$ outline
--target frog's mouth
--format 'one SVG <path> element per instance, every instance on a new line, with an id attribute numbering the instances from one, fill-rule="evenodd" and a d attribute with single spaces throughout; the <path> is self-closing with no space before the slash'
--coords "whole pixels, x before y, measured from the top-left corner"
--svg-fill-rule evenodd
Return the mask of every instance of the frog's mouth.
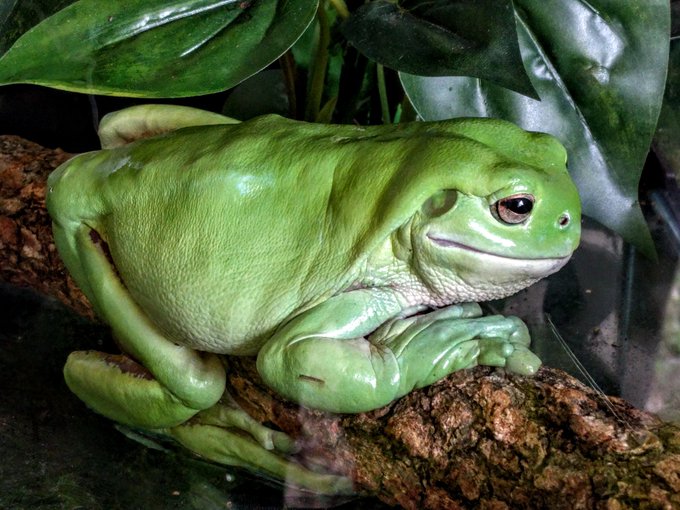
<path id="1" fill-rule="evenodd" d="M 429 233 L 425 236 L 434 243 L 445 248 L 454 248 L 490 256 L 507 259 L 524 261 L 531 260 L 539 261 L 566 262 L 572 255 L 553 257 L 514 257 L 510 255 L 500 254 L 484 250 L 456 241 L 442 237 L 431 233 Z"/>

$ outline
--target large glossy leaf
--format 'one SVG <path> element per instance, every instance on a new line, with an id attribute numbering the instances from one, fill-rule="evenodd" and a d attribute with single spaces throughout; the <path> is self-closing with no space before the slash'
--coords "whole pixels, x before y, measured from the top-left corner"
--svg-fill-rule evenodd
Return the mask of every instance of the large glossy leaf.
<path id="1" fill-rule="evenodd" d="M 654 139 L 654 147 L 657 155 L 665 167 L 674 171 L 678 182 L 680 182 L 680 39 L 672 40 L 669 62 L 669 71 L 662 109 Z"/>
<path id="2" fill-rule="evenodd" d="M 363 4 L 342 26 L 342 32 L 353 45 L 368 57 L 395 70 L 426 76 L 473 76 L 486 79 L 532 97 L 537 97 L 523 67 L 517 40 L 512 0 L 402 0 L 398 4 L 388 0 L 377 0 Z"/>
<path id="3" fill-rule="evenodd" d="M 6 52 L 10 47 L 20 36 L 38 23 L 74 2 L 76 0 L 0 0 L 0 55 Z"/>
<path id="4" fill-rule="evenodd" d="M 270 63 L 290 47 L 305 29 L 316 12 L 317 0 L 129 0 L 112 2 L 108 0 L 80 0 L 41 23 L 22 36 L 0 60 L 0 83 L 33 83 L 74 91 L 102 94 L 154 97 L 178 97 L 210 93 L 230 88 Z"/>
<path id="5" fill-rule="evenodd" d="M 570 160 L 569 169 L 580 191 L 585 213 L 616 231 L 648 254 L 653 251 L 649 234 L 638 204 L 637 195 L 639 179 L 659 113 L 666 75 L 669 39 L 669 3 L 665 0 L 515 0 L 518 32 L 523 62 L 542 101 L 537 101 L 473 78 L 431 78 L 402 75 L 402 83 L 417 110 L 425 120 L 465 116 L 501 117 L 516 122 L 525 128 L 554 134 L 567 146 Z"/>

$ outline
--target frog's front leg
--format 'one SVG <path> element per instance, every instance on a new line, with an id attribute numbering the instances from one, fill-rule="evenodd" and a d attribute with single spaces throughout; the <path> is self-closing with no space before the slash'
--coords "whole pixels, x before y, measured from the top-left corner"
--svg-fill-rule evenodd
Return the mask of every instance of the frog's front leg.
<path id="1" fill-rule="evenodd" d="M 526 327 L 518 318 L 497 316 L 481 317 L 481 309 L 474 303 L 450 306 L 419 316 L 404 318 L 398 297 L 392 291 L 379 289 L 362 289 L 340 294 L 297 316 L 270 339 L 258 355 L 258 370 L 267 384 L 286 397 L 307 406 L 334 412 L 363 412 L 381 407 L 417 388 L 427 386 L 455 371 L 481 364 L 503 366 L 521 373 L 534 373 L 540 365 L 540 360 L 528 350 L 529 338 Z"/>

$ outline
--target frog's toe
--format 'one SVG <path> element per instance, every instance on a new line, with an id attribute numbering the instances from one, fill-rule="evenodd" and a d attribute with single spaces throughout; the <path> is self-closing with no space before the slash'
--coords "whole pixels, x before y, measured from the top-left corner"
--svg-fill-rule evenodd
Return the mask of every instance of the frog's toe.
<path id="1" fill-rule="evenodd" d="M 215 426 L 227 429 L 238 429 L 248 434 L 266 450 L 275 450 L 284 454 L 296 453 L 299 449 L 295 441 L 288 435 L 283 432 L 272 429 L 259 423 L 232 401 L 229 395 L 225 393 L 224 399 L 212 407 L 198 414 L 195 421 L 202 424 Z"/>
<path id="2" fill-rule="evenodd" d="M 167 433 L 187 448 L 205 459 L 222 464 L 243 467 L 256 472 L 268 474 L 279 480 L 285 480 L 286 484 L 317 493 L 337 495 L 354 493 L 351 480 L 342 476 L 313 471 L 284 456 L 264 448 L 252 436 L 244 435 L 237 430 L 201 423 L 191 422 L 168 430 Z"/>
<path id="3" fill-rule="evenodd" d="M 64 368 L 64 377 L 69 388 L 90 407 L 99 413 L 118 422 L 136 427 L 152 429 L 176 426 L 191 417 L 199 411 L 186 406 L 170 393 L 141 365 L 124 355 L 110 355 L 94 351 L 78 351 L 70 355 Z"/>
<path id="4" fill-rule="evenodd" d="M 498 338 L 480 339 L 480 353 L 478 359 L 478 364 L 489 366 L 504 367 L 509 371 L 517 374 L 530 376 L 536 374 L 542 363 L 540 359 L 524 345 L 506 341 Z"/>
<path id="5" fill-rule="evenodd" d="M 479 349 L 478 364 L 481 365 L 501 367 L 505 367 L 509 356 L 515 351 L 515 346 L 501 338 L 487 338 L 479 340 Z"/>
<path id="6" fill-rule="evenodd" d="M 512 353 L 507 357 L 505 367 L 507 370 L 520 375 L 532 376 L 536 374 L 542 363 L 540 359 L 532 352 L 528 348 L 520 347 L 516 347 Z"/>
<path id="7" fill-rule="evenodd" d="M 511 316 L 505 318 L 512 323 L 514 331 L 510 335 L 508 341 L 517 346 L 525 347 L 525 348 L 529 346 L 531 342 L 531 337 L 528 329 L 525 323 L 517 317 Z"/>

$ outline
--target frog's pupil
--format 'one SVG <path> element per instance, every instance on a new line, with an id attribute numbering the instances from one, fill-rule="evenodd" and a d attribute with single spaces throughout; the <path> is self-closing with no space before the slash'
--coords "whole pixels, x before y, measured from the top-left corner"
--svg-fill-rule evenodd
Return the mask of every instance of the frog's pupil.
<path id="1" fill-rule="evenodd" d="M 515 197 L 517 198 L 508 199 L 504 205 L 511 211 L 517 214 L 522 214 L 522 215 L 530 213 L 533 207 L 533 202 L 525 197 Z"/>

